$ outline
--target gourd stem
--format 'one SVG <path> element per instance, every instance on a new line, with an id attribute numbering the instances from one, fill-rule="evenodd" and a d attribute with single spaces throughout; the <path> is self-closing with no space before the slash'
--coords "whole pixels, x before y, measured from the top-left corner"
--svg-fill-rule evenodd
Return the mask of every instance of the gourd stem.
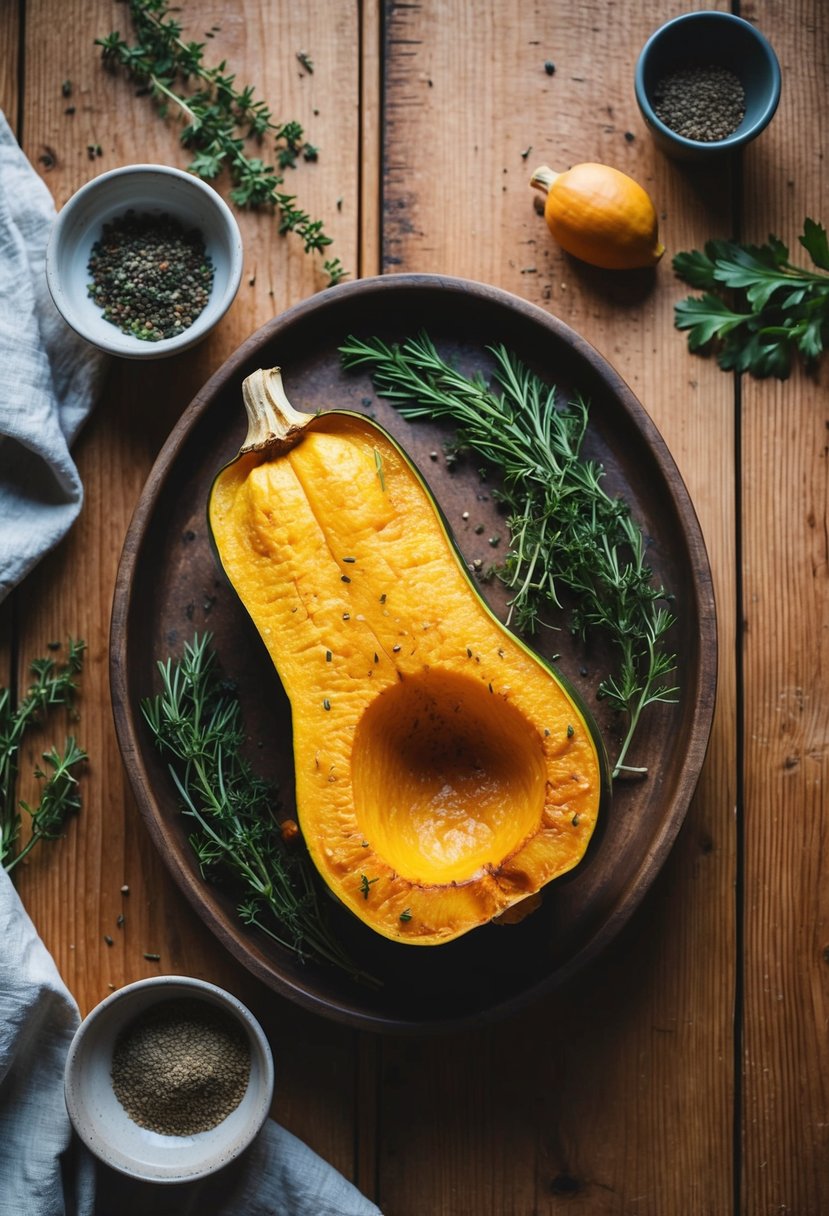
<path id="1" fill-rule="evenodd" d="M 268 369 L 260 369 L 248 376 L 243 382 L 242 393 L 248 420 L 248 431 L 241 452 L 271 448 L 284 450 L 294 446 L 299 440 L 305 428 L 314 415 L 297 411 L 288 400 L 282 381 L 280 367 Z"/>
<path id="2" fill-rule="evenodd" d="M 541 165 L 534 171 L 530 180 L 530 185 L 540 190 L 546 194 L 560 174 L 556 172 L 546 165 Z"/>

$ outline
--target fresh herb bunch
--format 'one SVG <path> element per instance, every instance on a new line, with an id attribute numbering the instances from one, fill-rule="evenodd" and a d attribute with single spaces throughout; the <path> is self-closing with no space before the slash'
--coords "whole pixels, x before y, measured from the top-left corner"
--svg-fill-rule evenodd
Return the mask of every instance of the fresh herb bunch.
<path id="1" fill-rule="evenodd" d="M 8 688 L 0 688 L 0 863 L 9 872 L 26 857 L 40 840 L 58 838 L 68 817 L 80 808 L 76 770 L 87 755 L 70 735 L 62 753 L 54 747 L 42 755 L 48 769 L 36 768 L 35 775 L 42 787 L 38 804 L 33 807 L 15 798 L 21 742 L 27 730 L 44 719 L 50 709 L 58 706 L 73 707 L 78 685 L 76 679 L 82 668 L 85 642 L 70 639 L 65 663 L 60 665 L 53 656 L 34 660 L 29 668 L 34 679 L 22 698 L 16 705 Z M 31 832 L 24 846 L 18 849 L 22 825 L 21 809 L 30 816 Z"/>
<path id="2" fill-rule="evenodd" d="M 675 701 L 677 689 L 666 682 L 677 657 L 664 649 L 674 618 L 665 607 L 666 591 L 655 585 L 645 559 L 645 541 L 625 502 L 604 493 L 602 466 L 580 455 L 588 421 L 588 404 L 580 397 L 566 405 L 557 405 L 555 392 L 501 345 L 490 348 L 495 364 L 492 385 L 479 372 L 469 379 L 443 360 L 427 335 L 395 345 L 350 337 L 340 350 L 345 368 L 370 367 L 377 393 L 393 401 L 405 418 L 451 419 L 458 426 L 454 450 L 471 449 L 502 475 L 502 484 L 496 495 L 507 509 L 511 547 L 498 574 L 511 590 L 510 617 L 518 629 L 532 634 L 548 607 L 561 608 L 559 588 L 568 590 L 575 604 L 571 617 L 572 632 L 583 640 L 593 628 L 609 637 L 620 654 L 617 671 L 603 680 L 598 693 L 627 718 L 627 729 L 613 772 L 643 772 L 624 763 L 643 711 L 650 703 Z"/>
<path id="3" fill-rule="evenodd" d="M 266 102 L 257 99 L 251 86 L 239 87 L 225 60 L 212 68 L 204 63 L 204 43 L 183 40 L 181 23 L 171 16 L 167 0 L 127 0 L 137 39 L 133 47 L 117 31 L 96 40 L 106 65 L 123 67 L 132 79 L 157 101 L 163 114 L 173 105 L 187 121 L 180 137 L 184 146 L 196 153 L 189 169 L 204 179 L 214 179 L 226 165 L 234 185 L 229 197 L 238 207 L 273 207 L 279 216 L 279 232 L 295 232 L 303 241 L 305 252 L 322 252 L 332 243 L 321 223 L 299 207 L 295 196 L 285 191 L 283 171 L 296 165 L 300 157 L 309 161 L 318 159 L 317 149 L 305 140 L 302 126 L 297 121 L 275 122 Z M 245 139 L 261 141 L 266 137 L 273 139 L 276 168 L 260 157 L 245 153 Z M 338 257 L 322 263 L 332 285 L 347 275 Z"/>
<path id="4" fill-rule="evenodd" d="M 772 234 L 765 245 L 757 246 L 722 240 L 710 240 L 702 251 L 681 252 L 673 258 L 673 267 L 681 279 L 705 293 L 700 297 L 689 297 L 675 305 L 675 325 L 688 332 L 689 350 L 697 351 L 714 343 L 719 364 L 724 369 L 750 373 L 756 377 L 788 378 L 795 357 L 800 356 L 807 366 L 815 363 L 829 341 L 829 276 L 791 264 L 787 247 Z M 824 227 L 807 217 L 799 240 L 818 269 L 829 272 L 829 243 Z M 729 300 L 721 296 L 724 289 L 730 293 Z"/>
<path id="5" fill-rule="evenodd" d="M 332 933 L 320 903 L 313 864 L 299 842 L 287 842 L 274 812 L 274 790 L 256 774 L 241 752 L 246 739 L 238 698 L 233 687 L 221 679 L 208 633 L 185 645 L 182 660 L 158 662 L 162 692 L 142 702 L 142 711 L 162 755 L 168 759 L 170 774 L 180 797 L 182 812 L 195 822 L 189 838 L 203 876 L 228 880 L 239 894 L 237 913 L 245 923 L 256 927 L 303 960 L 314 960 L 333 964 L 357 978 L 370 981 L 349 958 Z"/>

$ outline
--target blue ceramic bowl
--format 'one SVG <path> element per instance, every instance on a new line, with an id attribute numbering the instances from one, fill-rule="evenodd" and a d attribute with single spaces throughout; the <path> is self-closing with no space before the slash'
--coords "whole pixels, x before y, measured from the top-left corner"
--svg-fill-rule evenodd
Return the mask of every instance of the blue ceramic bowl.
<path id="1" fill-rule="evenodd" d="M 702 160 L 739 148 L 755 138 L 768 125 L 778 105 L 781 86 L 781 73 L 777 58 L 767 39 L 749 22 L 726 12 L 699 11 L 684 14 L 669 21 L 654 32 L 641 51 L 635 68 L 635 93 L 640 110 L 658 146 L 668 155 L 682 160 Z M 687 138 L 674 131 L 657 116 L 654 107 L 654 90 L 662 78 L 679 69 L 709 66 L 726 68 L 739 78 L 745 93 L 745 113 L 737 129 L 724 139 L 703 141 Z"/>

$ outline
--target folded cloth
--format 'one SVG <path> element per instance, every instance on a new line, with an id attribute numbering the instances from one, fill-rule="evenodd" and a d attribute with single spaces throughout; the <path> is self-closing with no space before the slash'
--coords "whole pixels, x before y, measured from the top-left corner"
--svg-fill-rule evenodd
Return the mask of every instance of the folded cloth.
<path id="1" fill-rule="evenodd" d="M 0 1216 L 127 1216 L 208 1214 L 212 1216 L 381 1216 L 380 1211 L 335 1169 L 284 1128 L 269 1119 L 254 1143 L 238 1160 L 209 1178 L 185 1184 L 136 1183 L 96 1162 L 72 1132 L 64 1100 L 63 1075 L 67 1050 L 80 1019 L 79 1011 L 22 904 L 8 874 L 0 867 L 0 1066 Z"/>
<path id="2" fill-rule="evenodd" d="M 93 405 L 107 358 L 68 328 L 52 302 L 45 279 L 45 253 L 56 211 L 50 192 L 24 156 L 4 115 L 0 113 L 0 416 L 0 600 L 62 539 L 80 512 L 83 494 L 81 480 L 68 450 Z"/>

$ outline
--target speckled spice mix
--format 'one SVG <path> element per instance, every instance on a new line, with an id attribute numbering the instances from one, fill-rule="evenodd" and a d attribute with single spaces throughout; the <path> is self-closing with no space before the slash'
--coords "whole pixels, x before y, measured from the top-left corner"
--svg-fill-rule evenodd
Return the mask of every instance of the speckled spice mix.
<path id="1" fill-rule="evenodd" d="M 91 281 L 88 288 L 89 295 L 102 309 L 104 317 L 126 333 L 147 341 L 156 341 L 177 336 L 189 327 L 203 310 L 209 299 L 214 275 L 213 265 L 206 251 L 202 235 L 197 229 L 187 229 L 169 214 L 142 214 L 132 210 L 104 225 L 102 236 L 93 247 L 88 266 Z"/>
<path id="2" fill-rule="evenodd" d="M 250 1070 L 250 1048 L 243 1028 L 223 1011 L 188 998 L 167 1000 L 145 1012 L 125 1027 L 116 1040 L 112 1063 L 113 1091 L 130 1118 L 140 1126 L 164 1135 L 186 1136 L 209 1130 L 223 1121 L 239 1104 L 246 1091 Z"/>
<path id="3" fill-rule="evenodd" d="M 654 89 L 654 111 L 660 119 L 678 135 L 697 141 L 710 142 L 726 138 L 738 128 L 745 112 L 745 93 L 739 78 L 727 68 L 710 65 L 677 69 L 659 80 Z"/>

